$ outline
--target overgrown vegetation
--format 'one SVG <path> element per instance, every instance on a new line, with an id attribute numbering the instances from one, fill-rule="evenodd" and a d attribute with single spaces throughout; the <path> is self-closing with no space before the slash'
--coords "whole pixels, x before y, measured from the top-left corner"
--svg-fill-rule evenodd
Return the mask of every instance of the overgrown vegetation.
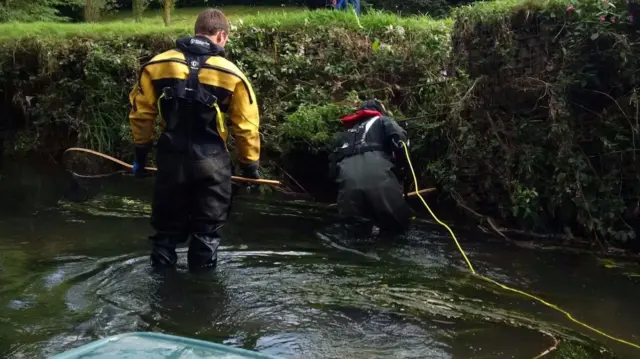
<path id="1" fill-rule="evenodd" d="M 144 12 L 148 6 L 150 1 L 148 0 L 133 0 L 132 3 L 132 11 L 134 18 L 136 22 L 142 22 L 142 20 Z"/>
<path id="2" fill-rule="evenodd" d="M 431 174 L 460 201 L 477 211 L 534 229 L 553 228 L 592 238 L 600 243 L 606 240 L 625 242 L 635 237 L 638 226 L 639 173 L 635 164 L 638 130 L 638 46 L 636 33 L 627 20 L 627 4 L 623 1 L 592 0 L 569 3 L 565 1 L 522 1 L 507 0 L 467 7 L 456 12 L 453 37 L 456 68 L 466 71 L 471 84 L 462 110 L 449 119 L 451 141 L 447 153 L 438 167 L 431 166 Z"/>
<path id="3" fill-rule="evenodd" d="M 405 15 L 410 14 L 421 14 L 436 17 L 444 17 L 448 16 L 453 8 L 471 3 L 477 0 L 406 0 L 402 1 L 388 0 L 368 0 L 363 1 L 365 9 L 370 9 L 383 10 Z"/>
<path id="4" fill-rule="evenodd" d="M 613 355 L 612 353 L 600 351 L 593 348 L 589 347 L 574 342 L 568 341 L 570 342 L 561 342 L 554 354 L 549 356 L 561 359 L 596 359 L 594 358 L 603 359 L 617 359 L 618 357 Z"/>
<path id="5" fill-rule="evenodd" d="M 0 5 L 0 22 L 17 21 L 62 21 L 67 19 L 59 13 L 59 7 L 73 7 L 82 5 L 84 0 L 5 0 Z"/>
<path id="6" fill-rule="evenodd" d="M 414 17 L 401 18 L 376 12 L 360 17 L 360 25 L 349 12 L 316 11 L 255 16 L 233 21 L 234 31 L 228 54 L 250 77 L 260 99 L 265 156 L 274 159 L 297 179 L 324 179 L 326 143 L 338 126 L 337 118 L 360 100 L 374 96 L 388 103 L 398 119 L 405 119 L 411 134 L 414 160 L 426 185 L 439 184 L 442 198 L 451 198 L 480 217 L 490 217 L 503 224 L 538 231 L 553 231 L 592 238 L 597 243 L 630 241 L 638 230 L 639 173 L 635 165 L 638 119 L 637 82 L 638 58 L 637 35 L 626 21 L 626 5 L 621 1 L 586 0 L 570 4 L 561 0 L 533 1 L 506 0 L 476 4 L 456 10 L 453 21 Z M 20 143 L 55 153 L 75 143 L 126 157 L 129 153 L 127 113 L 127 97 L 140 65 L 154 54 L 172 47 L 176 37 L 188 34 L 191 27 L 113 23 L 106 25 L 68 25 L 39 23 L 0 25 L 0 55 L 3 110 L 17 124 L 27 124 Z"/>

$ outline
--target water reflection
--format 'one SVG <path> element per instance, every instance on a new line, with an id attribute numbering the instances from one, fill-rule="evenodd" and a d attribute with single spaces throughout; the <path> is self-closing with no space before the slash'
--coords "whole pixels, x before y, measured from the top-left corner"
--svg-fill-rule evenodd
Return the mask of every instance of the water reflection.
<path id="1" fill-rule="evenodd" d="M 287 358 L 409 358 L 532 357 L 549 346 L 549 339 L 540 329 L 594 348 L 599 347 L 561 317 L 519 296 L 507 294 L 470 276 L 454 245 L 438 228 L 422 223 L 413 227 L 403 241 L 355 240 L 344 235 L 334 212 L 325 206 L 254 199 L 237 201 L 231 223 L 224 229 L 218 269 L 212 273 L 188 274 L 183 249 L 180 253 L 180 265 L 176 271 L 164 273 L 151 272 L 148 261 L 148 182 L 125 186 L 126 181 L 103 185 L 98 195 L 85 203 L 57 202 L 55 181 L 39 182 L 40 189 L 28 196 L 29 186 L 15 185 L 4 177 L 0 192 L 31 200 L 14 211 L 5 210 L 0 217 L 0 356 L 4 358 L 32 358 L 54 354 L 105 336 L 132 331 L 158 331 L 229 344 Z M 597 326 L 631 339 L 640 332 L 637 325 L 640 314 L 635 302 L 640 290 L 634 281 L 594 265 L 594 261 L 573 255 L 545 253 L 511 248 L 471 235 L 460 235 L 464 246 L 478 270 L 511 285 L 521 287 L 550 298 Z M 624 357 L 634 358 L 635 352 L 598 338 Z"/>

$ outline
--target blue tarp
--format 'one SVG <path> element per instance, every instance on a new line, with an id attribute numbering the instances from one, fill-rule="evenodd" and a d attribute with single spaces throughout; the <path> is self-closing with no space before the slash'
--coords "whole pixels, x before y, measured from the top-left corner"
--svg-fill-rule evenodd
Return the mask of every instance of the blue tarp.
<path id="1" fill-rule="evenodd" d="M 51 357 L 50 359 L 108 359 L 201 359 L 205 358 L 212 359 L 218 358 L 233 359 L 279 359 L 279 358 L 259 353 L 204 341 L 158 333 L 140 332 L 134 332 L 108 337 Z"/>

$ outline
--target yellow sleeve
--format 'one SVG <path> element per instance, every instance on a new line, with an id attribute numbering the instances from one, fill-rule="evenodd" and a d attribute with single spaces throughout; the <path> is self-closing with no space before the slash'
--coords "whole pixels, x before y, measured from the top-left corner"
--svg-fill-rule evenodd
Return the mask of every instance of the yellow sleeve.
<path id="1" fill-rule="evenodd" d="M 236 85 L 231 100 L 229 111 L 232 129 L 236 143 L 236 148 L 238 161 L 244 164 L 250 164 L 259 160 L 260 154 L 259 115 L 257 101 L 254 92 L 249 82 L 245 78 L 245 82 L 239 81 Z"/>
<path id="2" fill-rule="evenodd" d="M 138 82 L 135 86 L 129 97 L 132 108 L 129 116 L 130 124 L 135 144 L 145 144 L 151 142 L 153 138 L 155 122 L 158 112 L 155 91 L 152 84 L 150 76 L 146 68 L 143 68 Z"/>

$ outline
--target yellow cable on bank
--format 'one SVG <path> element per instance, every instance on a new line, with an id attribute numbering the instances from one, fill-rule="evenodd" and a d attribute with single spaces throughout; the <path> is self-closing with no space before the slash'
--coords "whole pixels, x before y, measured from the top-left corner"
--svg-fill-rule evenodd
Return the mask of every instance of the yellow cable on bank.
<path id="1" fill-rule="evenodd" d="M 466 262 L 471 273 L 486 281 L 496 285 L 505 290 L 517 293 L 537 301 L 552 309 L 564 314 L 568 319 L 577 324 L 592 331 L 617 342 L 628 345 L 635 348 L 640 349 L 640 345 L 612 336 L 587 324 L 576 319 L 568 312 L 554 304 L 548 302 L 538 297 L 520 290 L 512 288 L 488 277 L 476 273 L 471 263 L 452 230 L 448 225 L 438 219 L 419 192 L 417 177 L 412 165 L 409 153 L 408 148 L 404 142 L 401 142 L 406 156 L 416 189 L 417 195 L 436 222 L 446 228 L 451 235 L 456 245 Z"/>

